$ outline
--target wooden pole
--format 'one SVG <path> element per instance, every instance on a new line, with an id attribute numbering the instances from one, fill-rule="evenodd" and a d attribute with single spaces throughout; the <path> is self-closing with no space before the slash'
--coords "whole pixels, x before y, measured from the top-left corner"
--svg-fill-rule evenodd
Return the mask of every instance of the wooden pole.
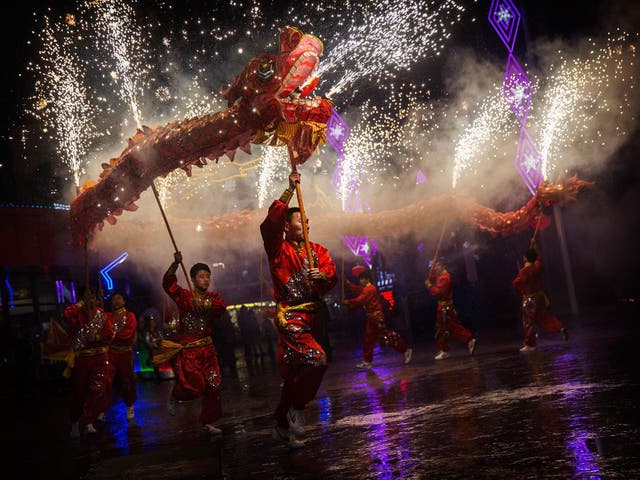
<path id="1" fill-rule="evenodd" d="M 159 195 L 154 182 L 152 182 L 151 185 L 153 192 L 164 221 L 174 248 L 174 252 L 179 252 L 177 245 L 174 238 L 169 224 L 160 200 Z M 190 291 L 193 291 L 189 276 L 184 266 L 183 262 L 180 262 L 181 267 L 184 274 Z"/>
<path id="2" fill-rule="evenodd" d="M 437 259 L 442 240 L 444 235 L 446 224 L 446 218 L 443 224 L 442 229 L 440 235 L 435 252 L 429 271 L 427 278 L 428 281 L 430 277 L 431 277 L 431 275 L 432 271 Z"/>
<path id="3" fill-rule="evenodd" d="M 533 245 L 534 242 L 540 226 L 541 221 L 543 214 L 543 210 L 541 204 L 540 207 L 540 211 L 539 216 L 536 227 L 534 231 L 533 235 L 530 242 L 530 246 Z"/>
<path id="4" fill-rule="evenodd" d="M 298 203 L 300 209 L 304 240 L 307 257 L 310 269 L 315 268 L 314 262 L 308 236 L 308 230 L 307 219 L 306 214 L 304 208 L 300 184 L 301 183 L 297 182 L 295 184 Z M 292 170 L 295 174 L 297 171 L 295 165 L 293 165 Z"/>

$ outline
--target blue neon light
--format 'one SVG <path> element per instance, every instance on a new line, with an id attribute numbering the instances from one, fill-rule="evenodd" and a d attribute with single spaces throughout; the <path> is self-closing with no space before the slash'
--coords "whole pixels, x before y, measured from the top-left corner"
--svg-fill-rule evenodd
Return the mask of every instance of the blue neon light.
<path id="1" fill-rule="evenodd" d="M 7 276 L 5 279 L 5 284 L 7 287 L 9 294 L 9 308 L 12 309 L 14 308 L 13 297 L 13 289 L 10 284 L 9 279 Z"/>
<path id="2" fill-rule="evenodd" d="M 109 272 L 125 261 L 128 257 L 128 253 L 124 252 L 106 266 L 100 270 L 100 274 L 106 283 L 107 289 L 109 290 L 113 290 L 113 279 L 110 277 Z"/>

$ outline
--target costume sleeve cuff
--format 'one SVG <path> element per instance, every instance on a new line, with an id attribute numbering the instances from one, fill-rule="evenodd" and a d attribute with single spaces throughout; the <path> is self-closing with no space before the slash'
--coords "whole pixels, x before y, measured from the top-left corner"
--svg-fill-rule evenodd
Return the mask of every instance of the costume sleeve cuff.
<path id="1" fill-rule="evenodd" d="M 287 205 L 288 205 L 293 195 L 293 191 L 288 188 L 282 193 L 282 194 L 279 200 L 283 203 Z"/>

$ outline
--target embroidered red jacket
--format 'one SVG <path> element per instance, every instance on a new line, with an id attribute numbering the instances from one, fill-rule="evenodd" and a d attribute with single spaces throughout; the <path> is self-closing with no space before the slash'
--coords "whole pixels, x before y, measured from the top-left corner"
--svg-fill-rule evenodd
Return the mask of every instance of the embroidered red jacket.
<path id="1" fill-rule="evenodd" d="M 166 272 L 163 278 L 163 287 L 166 293 L 173 299 L 177 306 L 179 311 L 179 317 L 176 330 L 170 335 L 172 339 L 182 344 L 186 344 L 213 334 L 215 321 L 226 311 L 227 304 L 223 298 L 215 291 L 207 291 L 205 295 L 201 298 L 202 304 L 198 306 L 193 302 L 195 294 L 188 290 L 183 288 L 178 285 L 176 275 Z"/>
<path id="2" fill-rule="evenodd" d="M 309 265 L 304 244 L 284 240 L 284 229 L 288 207 L 285 203 L 275 200 L 270 207 L 267 216 L 260 227 L 266 253 L 268 257 L 274 288 L 274 298 L 276 302 L 292 305 L 321 300 L 322 296 L 332 289 L 337 282 L 336 269 L 327 249 L 319 244 L 310 242 L 314 263 L 325 278 L 319 282 L 308 282 L 305 271 Z"/>
<path id="3" fill-rule="evenodd" d="M 519 292 L 524 295 L 532 294 L 542 290 L 542 266 L 540 260 L 538 259 L 531 263 L 527 262 L 519 271 L 512 283 L 513 287 Z"/>

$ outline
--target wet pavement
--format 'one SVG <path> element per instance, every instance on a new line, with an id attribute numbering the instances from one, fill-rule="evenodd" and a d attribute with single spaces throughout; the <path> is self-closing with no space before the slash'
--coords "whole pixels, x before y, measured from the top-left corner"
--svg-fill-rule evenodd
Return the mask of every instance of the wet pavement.
<path id="1" fill-rule="evenodd" d="M 481 334 L 475 354 L 470 357 L 465 345 L 453 342 L 451 358 L 435 362 L 435 342 L 426 340 L 416 343 L 412 363 L 403 366 L 403 357 L 392 350 L 376 348 L 373 369 L 361 372 L 353 367 L 360 359 L 360 345 L 337 335 L 334 339 L 334 358 L 315 401 L 306 410 L 307 432 L 305 449 L 293 451 L 271 438 L 271 412 L 278 398 L 280 381 L 275 367 L 268 358 L 250 370 L 240 358 L 235 375 L 227 369 L 224 373 L 222 436 L 214 439 L 200 433 L 198 418 L 199 403 L 179 404 L 175 418 L 165 412 L 172 381 L 139 380 L 135 422 L 126 422 L 123 402 L 117 398 L 97 434 L 70 440 L 67 416 L 68 392 L 50 394 L 16 406 L 15 415 L 7 415 L 7 424 L 17 429 L 8 453 L 23 478 L 160 479 L 222 478 L 311 479 L 479 479 L 625 479 L 640 478 L 640 376 L 637 371 L 639 347 L 636 312 L 621 314 L 606 311 L 566 321 L 571 335 L 565 344 L 557 335 L 541 334 L 537 352 L 519 353 L 519 331 Z"/>

